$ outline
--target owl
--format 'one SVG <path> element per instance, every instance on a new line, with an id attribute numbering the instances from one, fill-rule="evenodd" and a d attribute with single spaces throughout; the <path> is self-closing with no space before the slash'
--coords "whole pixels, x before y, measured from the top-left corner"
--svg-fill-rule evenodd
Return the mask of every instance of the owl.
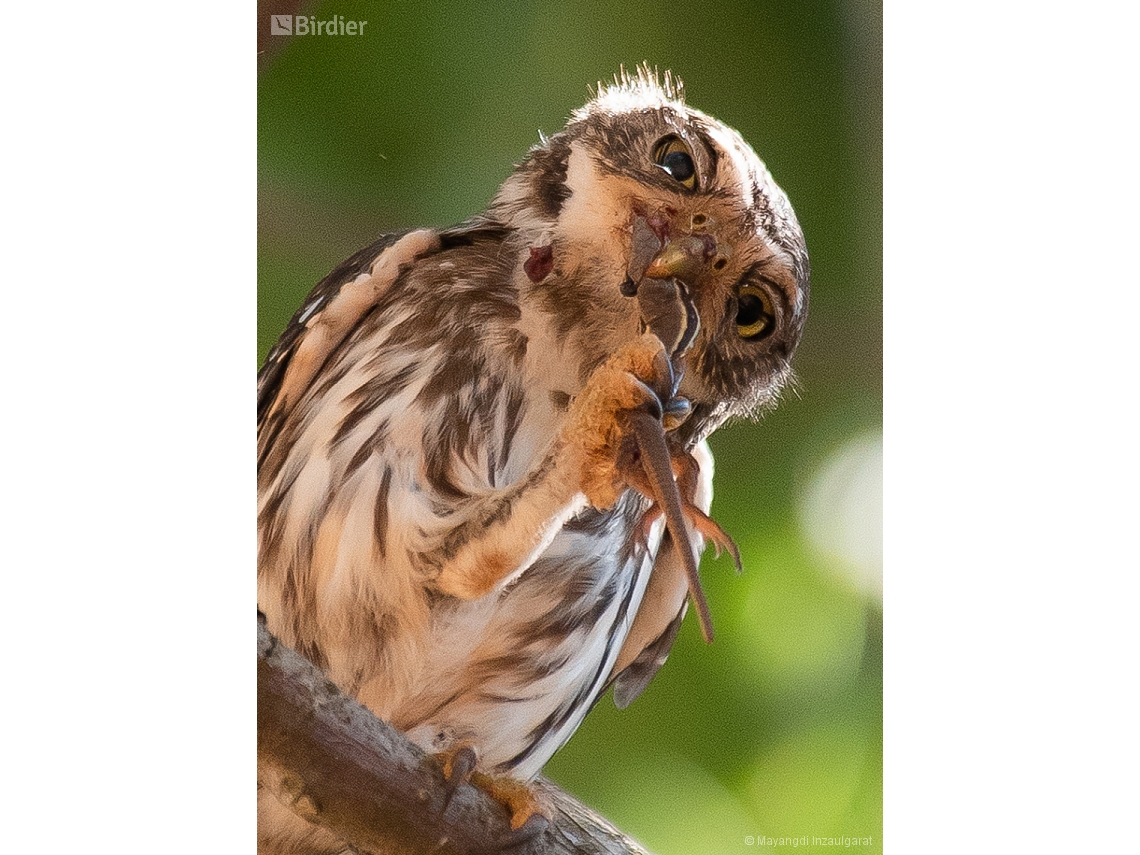
<path id="1" fill-rule="evenodd" d="M 785 195 L 740 134 L 684 103 L 680 82 L 642 68 L 607 85 L 557 133 L 536 145 L 502 185 L 486 211 L 456 226 L 386 235 L 344 262 L 319 283 L 297 312 L 258 375 L 258 603 L 272 633 L 323 669 L 334 683 L 444 762 L 448 776 L 473 777 L 509 806 L 516 827 L 537 809 L 525 785 L 574 732 L 592 706 L 609 687 L 619 708 L 635 700 L 664 662 L 691 599 L 707 637 L 712 631 L 695 567 L 707 540 L 733 548 L 709 517 L 713 461 L 706 440 L 725 421 L 771 408 L 787 383 L 808 307 L 809 269 L 804 237 Z M 336 852 L 344 846 L 259 790 L 259 839 L 262 852 Z"/>

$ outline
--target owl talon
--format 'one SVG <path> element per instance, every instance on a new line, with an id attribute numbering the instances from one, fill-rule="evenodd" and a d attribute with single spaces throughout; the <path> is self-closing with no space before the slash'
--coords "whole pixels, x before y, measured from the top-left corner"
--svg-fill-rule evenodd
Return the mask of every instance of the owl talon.
<path id="1" fill-rule="evenodd" d="M 536 817 L 549 823 L 547 812 L 535 791 L 526 784 L 513 778 L 491 776 L 475 771 L 471 777 L 471 782 L 505 807 L 511 813 L 510 826 L 513 831 L 519 831 Z M 532 825 L 537 826 L 540 820 L 535 820 Z"/>
<path id="2" fill-rule="evenodd" d="M 551 821 L 546 815 L 539 813 L 534 813 L 517 829 L 513 829 L 505 838 L 498 841 L 497 847 L 494 851 L 500 855 L 508 855 L 516 851 L 534 852 L 533 842 L 539 837 L 550 827 Z"/>
<path id="3" fill-rule="evenodd" d="M 478 757 L 475 748 L 468 743 L 460 743 L 449 751 L 436 755 L 442 762 L 444 775 L 448 782 L 456 787 L 469 779 L 476 766 Z"/>
<path id="4" fill-rule="evenodd" d="M 515 832 L 536 817 L 548 822 L 546 814 L 536 793 L 525 783 L 509 777 L 489 775 L 476 771 L 478 752 L 470 742 L 459 742 L 450 749 L 432 755 L 442 766 L 445 782 L 446 795 L 443 811 L 446 812 L 461 784 L 468 783 L 482 790 L 505 807 L 511 814 L 511 828 Z M 533 833 L 540 833 L 543 828 L 539 828 Z M 530 823 L 536 826 L 537 821 Z"/>
<path id="5" fill-rule="evenodd" d="M 627 482 L 621 477 L 619 459 L 632 449 L 627 432 L 619 422 L 623 414 L 642 412 L 659 424 L 663 416 L 663 400 L 668 401 L 674 379 L 673 371 L 663 345 L 655 335 L 647 333 L 625 346 L 597 368 L 572 405 L 569 419 L 563 434 L 564 440 L 581 455 L 575 465 L 580 477 L 580 489 L 592 506 L 600 509 L 611 507 L 627 486 Z"/>
<path id="6" fill-rule="evenodd" d="M 445 796 L 442 812 L 446 813 L 461 784 L 470 780 L 478 760 L 477 752 L 471 743 L 460 743 L 449 750 L 431 755 L 441 764 L 445 782 L 444 788 Z"/>

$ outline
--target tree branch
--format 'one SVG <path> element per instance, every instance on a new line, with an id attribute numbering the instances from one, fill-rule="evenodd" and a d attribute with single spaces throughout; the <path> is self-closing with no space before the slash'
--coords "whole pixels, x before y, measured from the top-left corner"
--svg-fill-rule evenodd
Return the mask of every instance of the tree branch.
<path id="1" fill-rule="evenodd" d="M 548 824 L 535 817 L 518 831 L 511 831 L 507 810 L 482 791 L 466 783 L 458 785 L 448 802 L 450 789 L 436 762 L 356 701 L 342 694 L 317 667 L 272 637 L 259 614 L 258 627 L 258 780 L 301 817 L 333 832 L 364 855 L 386 855 L 492 853 L 574 855 L 649 855 L 643 848 L 547 779 L 539 779 L 533 786 L 552 813 Z"/>

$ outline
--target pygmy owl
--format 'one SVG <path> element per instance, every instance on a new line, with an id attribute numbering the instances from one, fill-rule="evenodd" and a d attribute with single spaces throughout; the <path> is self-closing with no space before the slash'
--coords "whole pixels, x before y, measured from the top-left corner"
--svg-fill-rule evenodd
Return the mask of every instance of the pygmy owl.
<path id="1" fill-rule="evenodd" d="M 709 630 L 695 568 L 707 538 L 730 544 L 708 516 L 713 462 L 705 440 L 725 420 L 771 407 L 788 378 L 808 306 L 808 260 L 801 230 L 785 195 L 739 133 L 683 103 L 679 84 L 644 70 L 617 79 L 518 164 L 485 212 L 455 227 L 384 236 L 343 263 L 313 289 L 258 374 L 258 603 L 272 633 L 322 667 L 336 684 L 426 749 L 491 782 L 527 782 L 572 734 L 597 698 L 611 685 L 620 708 L 636 699 L 665 660 L 692 595 Z M 263 791 L 258 797 L 261 851 L 339 851 L 330 834 L 301 820 Z M 517 825 L 532 812 L 522 787 L 503 786 Z"/>

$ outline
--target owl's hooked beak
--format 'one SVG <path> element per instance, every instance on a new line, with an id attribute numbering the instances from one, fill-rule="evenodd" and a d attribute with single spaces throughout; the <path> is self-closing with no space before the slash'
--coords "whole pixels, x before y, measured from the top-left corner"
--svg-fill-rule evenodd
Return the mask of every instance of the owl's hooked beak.
<path id="1" fill-rule="evenodd" d="M 651 261 L 644 274 L 646 278 L 661 279 L 670 279 L 675 278 L 691 284 L 710 263 L 717 254 L 717 242 L 710 234 L 690 234 L 670 239 Z"/>

